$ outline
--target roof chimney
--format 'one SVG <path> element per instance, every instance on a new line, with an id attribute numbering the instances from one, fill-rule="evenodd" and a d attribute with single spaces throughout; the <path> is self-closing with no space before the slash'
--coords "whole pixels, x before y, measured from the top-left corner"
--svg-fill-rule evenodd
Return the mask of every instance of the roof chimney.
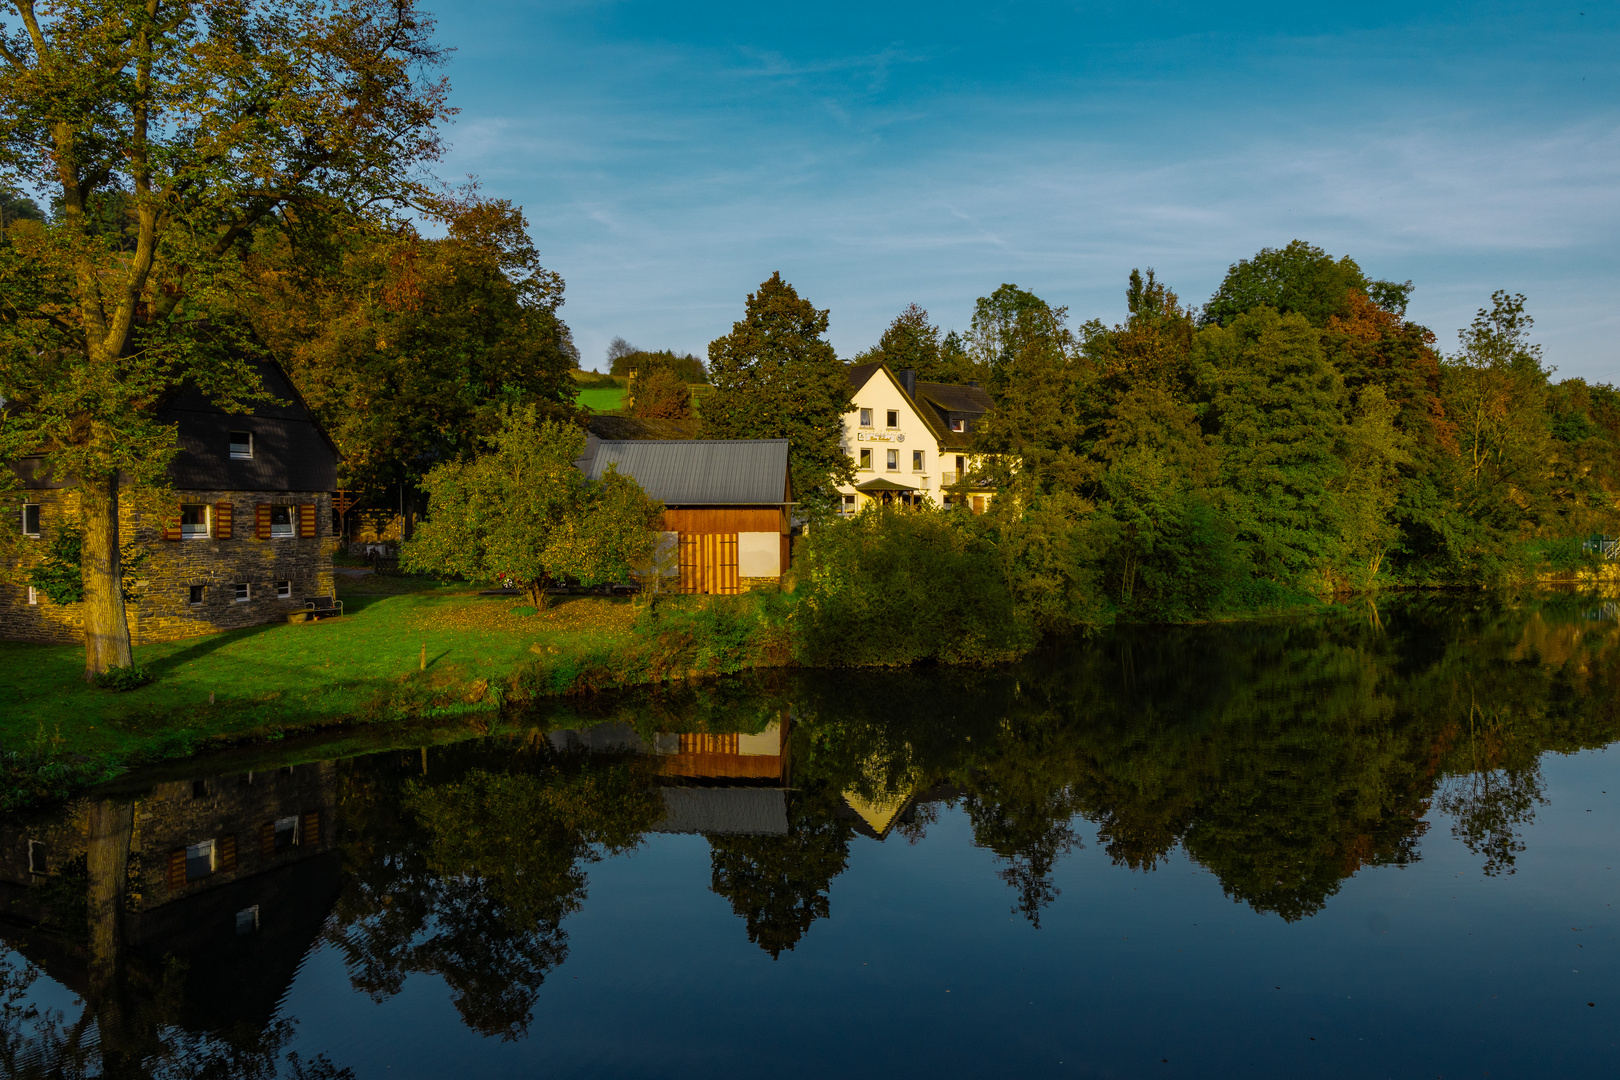
<path id="1" fill-rule="evenodd" d="M 908 396 L 915 399 L 916 371 L 913 369 L 903 369 L 898 374 L 899 379 Z"/>

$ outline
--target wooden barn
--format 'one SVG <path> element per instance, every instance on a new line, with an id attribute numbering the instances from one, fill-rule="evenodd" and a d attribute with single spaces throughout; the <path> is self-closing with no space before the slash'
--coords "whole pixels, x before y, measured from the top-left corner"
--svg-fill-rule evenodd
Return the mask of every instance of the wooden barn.
<path id="1" fill-rule="evenodd" d="M 758 587 L 776 587 L 789 562 L 792 491 L 788 474 L 788 440 L 600 440 L 593 449 L 588 471 L 592 479 L 599 479 L 610 465 L 634 480 L 653 498 L 665 503 L 664 530 L 678 552 L 680 592 L 730 595 Z"/>

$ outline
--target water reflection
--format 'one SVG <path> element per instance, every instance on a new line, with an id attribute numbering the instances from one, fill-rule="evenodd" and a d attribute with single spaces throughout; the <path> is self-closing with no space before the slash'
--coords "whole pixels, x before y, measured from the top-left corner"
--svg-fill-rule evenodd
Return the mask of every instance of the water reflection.
<path id="1" fill-rule="evenodd" d="M 1215 874 L 1230 899 L 1291 922 L 1317 913 L 1360 868 L 1418 860 L 1424 833 L 1442 814 L 1488 875 L 1513 874 L 1525 827 L 1544 800 L 1540 756 L 1609 744 L 1620 734 L 1620 627 L 1601 603 L 1553 598 L 1533 604 L 1421 601 L 1282 623 L 1137 630 L 1051 650 L 1012 670 L 801 673 L 619 697 L 573 715 L 512 716 L 486 739 L 259 771 L 131 783 L 57 811 L 0 823 L 0 934 L 19 959 L 0 971 L 0 1062 L 11 1075 L 342 1075 L 341 1064 L 287 1053 L 293 1022 L 278 1006 L 304 957 L 319 944 L 341 953 L 353 990 L 382 1002 L 419 975 L 438 976 L 467 1028 L 506 1041 L 529 1034 L 543 983 L 569 956 L 568 917 L 589 901 L 589 867 L 668 833 L 699 834 L 708 843 L 712 889 L 738 917 L 738 931 L 774 959 L 798 946 L 830 912 L 854 843 L 918 843 L 946 807 L 964 812 L 978 845 L 994 854 L 1011 910 L 1037 926 L 1060 897 L 1052 872 L 1064 855 L 1094 840 L 1121 869 L 1151 874 L 1178 848 Z M 24 984 L 42 972 L 83 999 L 80 1015 L 31 1013 Z"/>

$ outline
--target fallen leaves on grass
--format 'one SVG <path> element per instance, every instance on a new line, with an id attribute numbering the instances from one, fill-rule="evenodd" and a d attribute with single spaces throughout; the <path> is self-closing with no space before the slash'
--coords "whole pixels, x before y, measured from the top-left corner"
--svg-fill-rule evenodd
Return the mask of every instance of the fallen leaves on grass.
<path id="1" fill-rule="evenodd" d="M 546 612 L 533 613 L 533 608 L 522 605 L 513 605 L 510 598 L 467 598 L 437 606 L 420 616 L 421 628 L 444 631 L 496 631 L 520 633 L 594 631 L 600 633 L 621 633 L 629 631 L 635 620 L 635 612 L 631 602 L 601 597 L 572 597 L 560 599 Z"/>

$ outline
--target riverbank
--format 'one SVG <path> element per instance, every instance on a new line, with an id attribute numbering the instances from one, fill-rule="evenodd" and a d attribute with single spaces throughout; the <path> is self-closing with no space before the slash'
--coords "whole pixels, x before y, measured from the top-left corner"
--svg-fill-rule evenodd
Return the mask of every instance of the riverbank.
<path id="1" fill-rule="evenodd" d="M 345 617 L 312 623 L 276 624 L 135 648 L 135 661 L 156 676 L 152 684 L 118 693 L 82 682 L 83 651 L 75 646 L 0 642 L 0 684 L 8 687 L 8 706 L 0 712 L 0 811 L 63 795 L 132 767 L 329 728 L 418 721 L 459 724 L 475 734 L 505 702 L 668 679 L 698 677 L 787 662 L 781 619 L 761 619 L 761 608 L 784 603 L 780 598 L 671 598 L 650 614 L 629 600 L 601 597 L 563 597 L 540 613 L 515 596 L 482 596 L 477 588 L 395 576 L 340 580 Z"/>

